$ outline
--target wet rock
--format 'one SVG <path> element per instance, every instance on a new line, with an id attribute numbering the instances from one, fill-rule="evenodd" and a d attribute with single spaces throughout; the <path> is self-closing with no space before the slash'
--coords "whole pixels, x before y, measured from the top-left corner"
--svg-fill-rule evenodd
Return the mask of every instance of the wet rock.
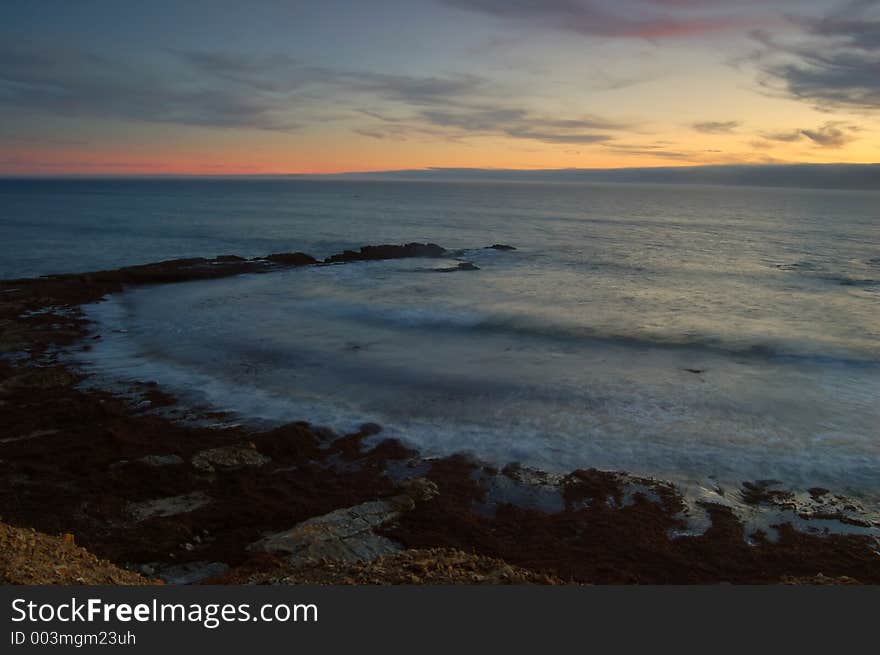
<path id="1" fill-rule="evenodd" d="M 342 253 L 335 254 L 325 259 L 325 263 L 333 263 L 353 261 L 378 260 L 417 257 L 434 258 L 443 256 L 447 251 L 439 245 L 431 243 L 414 243 L 402 245 L 393 245 L 387 244 L 362 246 L 359 251 L 346 250 Z"/>
<path id="2" fill-rule="evenodd" d="M 156 574 L 156 569 L 154 565 L 150 564 L 144 564 L 138 567 L 138 571 L 142 574 L 146 576 L 152 576 Z"/>
<path id="3" fill-rule="evenodd" d="M 195 468 L 207 472 L 212 472 L 218 469 L 230 470 L 247 467 L 258 467 L 266 464 L 272 460 L 257 451 L 251 444 L 245 445 L 225 446 L 201 451 L 193 457 L 192 464 Z"/>
<path id="4" fill-rule="evenodd" d="M 373 530 L 399 517 L 401 510 L 400 505 L 392 501 L 378 500 L 335 511 L 325 515 L 307 520 L 288 530 L 270 535 L 248 547 L 248 550 L 283 554 L 290 563 L 295 564 L 324 559 L 347 561 L 369 561 L 384 555 L 396 553 L 403 550 L 401 546 L 387 538 L 376 534 Z M 410 497 L 404 497 L 412 503 Z"/>
<path id="5" fill-rule="evenodd" d="M 466 271 L 481 270 L 477 266 L 470 262 L 461 262 L 456 265 L 458 266 L 448 267 L 444 267 L 432 269 L 435 272 L 449 272 Z"/>
<path id="6" fill-rule="evenodd" d="M 400 485 L 405 494 L 417 502 L 422 502 L 430 500 L 439 495 L 439 488 L 436 483 L 426 478 L 417 478 L 404 481 Z"/>
<path id="7" fill-rule="evenodd" d="M 624 483 L 624 477 L 619 472 L 605 471 L 591 468 L 577 470 L 564 477 L 561 482 L 566 506 L 573 507 L 597 506 L 618 507 L 622 506 L 625 494 Z"/>
<path id="8" fill-rule="evenodd" d="M 229 566 L 222 562 L 210 562 L 196 561 L 163 568 L 159 573 L 159 577 L 169 584 L 184 585 L 195 584 L 212 577 L 225 574 L 229 570 Z"/>
<path id="9" fill-rule="evenodd" d="M 741 496 L 744 502 L 751 505 L 771 505 L 789 509 L 795 509 L 795 495 L 790 491 L 772 488 L 782 484 L 776 480 L 757 480 L 753 482 L 746 481 L 742 483 Z"/>
<path id="10" fill-rule="evenodd" d="M 221 263 L 243 262 L 246 261 L 245 258 L 235 255 L 221 255 L 216 257 L 214 261 Z"/>
<path id="11" fill-rule="evenodd" d="M 146 398 L 149 402 L 150 407 L 165 407 L 176 404 L 177 400 L 173 395 L 151 387 L 145 394 Z"/>
<path id="12" fill-rule="evenodd" d="M 382 432 L 382 427 L 375 423 L 364 423 L 358 428 L 358 433 L 365 436 L 370 436 L 378 434 Z"/>
<path id="13" fill-rule="evenodd" d="M 192 493 L 128 504 L 128 512 L 137 523 L 152 518 L 173 516 L 194 511 L 210 503 L 212 499 L 202 492 L 194 492 Z"/>
<path id="14" fill-rule="evenodd" d="M 309 265 L 317 263 L 317 260 L 308 254 L 300 252 L 296 252 L 292 253 L 281 253 L 271 254 L 266 257 L 266 260 L 287 266 L 300 266 Z"/>
<path id="15" fill-rule="evenodd" d="M 180 456 L 171 454 L 173 455 L 150 455 L 140 458 L 138 461 L 147 465 L 157 467 L 176 465 L 180 465 L 184 463 L 184 461 Z"/>
<path id="16" fill-rule="evenodd" d="M 270 535 L 250 546 L 249 550 L 284 554 L 290 563 L 295 564 L 325 559 L 352 562 L 373 560 L 381 556 L 397 553 L 403 550 L 399 544 L 375 532 L 376 529 L 392 522 L 415 507 L 416 503 L 430 500 L 440 493 L 436 483 L 424 478 L 405 481 L 401 486 L 404 493 L 388 499 L 371 501 L 306 520 L 289 530 Z"/>
<path id="17" fill-rule="evenodd" d="M 512 246 L 504 244 L 497 244 L 497 243 L 490 246 L 486 249 L 492 249 L 502 251 L 512 251 L 517 249 Z"/>
<path id="18" fill-rule="evenodd" d="M 822 487 L 813 487 L 807 490 L 813 500 L 818 502 L 822 502 L 822 499 L 829 494 L 830 494 L 830 490 Z"/>

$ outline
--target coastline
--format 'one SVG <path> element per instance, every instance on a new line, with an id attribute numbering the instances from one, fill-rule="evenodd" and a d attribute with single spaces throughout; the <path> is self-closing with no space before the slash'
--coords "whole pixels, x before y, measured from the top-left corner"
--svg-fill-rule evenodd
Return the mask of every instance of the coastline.
<path id="1" fill-rule="evenodd" d="M 463 455 L 426 459 L 393 438 L 373 444 L 381 426 L 367 424 L 355 433 L 339 435 L 301 421 L 261 432 L 229 424 L 221 414 L 207 414 L 183 423 L 156 411 L 177 401 L 148 379 L 125 395 L 81 387 L 82 373 L 58 360 L 61 351 L 86 347 L 94 335 L 78 307 L 134 285 L 171 283 L 268 272 L 291 266 L 340 265 L 363 260 L 442 256 L 446 251 L 433 243 L 367 247 L 318 260 L 303 253 L 284 253 L 248 260 L 231 255 L 209 259 L 188 259 L 96 272 L 0 282 L 0 458 L 4 464 L 0 486 L 0 520 L 51 534 L 73 534 L 79 546 L 121 567 L 170 582 L 296 582 L 300 580 L 406 582 L 415 561 L 422 570 L 446 570 L 438 582 L 635 583 L 758 583 L 842 581 L 880 584 L 880 556 L 876 539 L 866 536 L 800 531 L 789 523 L 776 526 L 776 535 L 750 531 L 728 506 L 705 502 L 700 506 L 711 521 L 704 533 L 688 533 L 683 495 L 672 484 L 625 473 L 589 469 L 556 476 L 511 464 L 499 470 Z M 797 506 L 795 496 L 764 481 L 743 482 L 742 501 L 755 506 Z M 816 520 L 858 521 L 840 510 L 848 502 L 827 489 L 810 489 Z M 507 566 L 506 577 L 491 573 Z"/>

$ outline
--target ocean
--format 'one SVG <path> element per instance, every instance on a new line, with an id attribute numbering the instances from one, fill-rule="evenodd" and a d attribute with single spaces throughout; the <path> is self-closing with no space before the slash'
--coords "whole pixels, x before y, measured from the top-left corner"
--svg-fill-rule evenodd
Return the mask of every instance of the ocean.
<path id="1" fill-rule="evenodd" d="M 434 242 L 455 251 L 447 260 L 410 259 L 291 269 L 268 274 L 137 288 L 86 308 L 105 337 L 77 361 L 100 380 L 155 380 L 190 403 L 234 412 L 241 420 L 264 424 L 305 419 L 343 432 L 369 420 L 430 456 L 467 451 L 494 465 L 516 462 L 558 472 L 591 467 L 625 470 L 694 485 L 737 486 L 744 480 L 772 479 L 796 488 L 819 486 L 855 495 L 880 508 L 880 192 L 677 185 L 265 180 L 0 180 L 0 278 L 102 269 L 183 257 L 304 251 L 319 257 L 370 243 Z M 437 272 L 460 261 L 471 262 L 480 270 Z M 516 247 L 509 251 L 485 249 L 495 242 Z"/>

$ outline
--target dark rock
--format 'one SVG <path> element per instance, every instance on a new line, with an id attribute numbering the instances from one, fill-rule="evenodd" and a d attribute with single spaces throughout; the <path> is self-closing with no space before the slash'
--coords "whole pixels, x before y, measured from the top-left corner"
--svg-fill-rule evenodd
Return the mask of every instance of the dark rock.
<path id="1" fill-rule="evenodd" d="M 410 243 L 403 245 L 392 245 L 388 244 L 378 245 L 369 245 L 361 247 L 359 251 L 346 250 L 342 253 L 332 255 L 325 260 L 326 263 L 333 263 L 353 261 L 379 260 L 416 257 L 434 258 L 443 256 L 447 250 L 436 244 Z"/>
<path id="2" fill-rule="evenodd" d="M 503 251 L 512 251 L 517 249 L 512 246 L 504 244 L 494 244 L 491 246 L 487 247 L 487 249 L 491 249 Z"/>
<path id="3" fill-rule="evenodd" d="M 829 494 L 830 494 L 830 490 L 822 487 L 813 487 L 807 490 L 811 496 L 813 500 L 817 501 L 821 501 L 822 498 Z"/>
<path id="4" fill-rule="evenodd" d="M 158 517 L 160 518 L 169 517 L 192 512 L 209 504 L 211 500 L 204 492 L 195 491 L 190 493 L 176 496 L 143 501 L 135 503 L 129 503 L 127 507 L 129 515 L 137 522 Z"/>
<path id="5" fill-rule="evenodd" d="M 229 566 L 222 562 L 210 562 L 196 561 L 163 568 L 159 573 L 159 577 L 167 583 L 177 585 L 189 585 L 196 584 L 212 577 L 224 574 L 229 570 Z"/>
<path id="6" fill-rule="evenodd" d="M 291 563 L 327 560 L 356 561 L 370 561 L 378 557 L 403 551 L 402 547 L 386 537 L 376 534 L 375 529 L 398 518 L 401 512 L 411 510 L 415 503 L 407 496 L 399 496 L 389 500 L 377 500 L 338 510 L 302 522 L 290 529 L 269 535 L 249 546 L 247 550 L 280 554 Z"/>
<path id="7" fill-rule="evenodd" d="M 685 368 L 681 370 L 694 374 L 700 374 L 704 373 L 706 369 L 690 368 Z"/>
<path id="8" fill-rule="evenodd" d="M 401 487 L 406 495 L 416 502 L 426 502 L 438 496 L 440 492 L 437 484 L 429 479 L 423 477 L 406 480 L 402 483 Z"/>
<path id="9" fill-rule="evenodd" d="M 295 252 L 293 253 L 281 253 L 271 254 L 266 257 L 267 260 L 276 263 L 287 266 L 300 266 L 309 265 L 317 263 L 317 260 L 308 254 L 300 252 Z"/>
<path id="10" fill-rule="evenodd" d="M 241 262 L 247 261 L 245 259 L 239 256 L 235 255 L 221 255 L 216 257 L 214 261 L 222 263 Z"/>
<path id="11" fill-rule="evenodd" d="M 164 466 L 180 465 L 184 463 L 184 461 L 180 456 L 173 454 L 169 455 L 148 455 L 137 460 L 149 466 L 159 467 Z"/>
<path id="12" fill-rule="evenodd" d="M 447 267 L 432 269 L 435 272 L 453 272 L 462 271 L 481 270 L 477 266 L 470 262 L 460 262 L 457 266 L 451 267 Z"/>
<path id="13" fill-rule="evenodd" d="M 245 467 L 259 467 L 268 463 L 270 458 L 259 453 L 252 444 L 218 447 L 199 452 L 192 459 L 192 465 L 197 469 L 208 472 L 212 472 L 218 469 L 230 470 Z"/>
<path id="14" fill-rule="evenodd" d="M 743 482 L 740 494 L 745 503 L 752 505 L 772 505 L 787 508 L 794 508 L 794 494 L 790 491 L 772 488 L 782 484 L 777 480 L 757 480 L 753 482 L 747 481 Z"/>
<path id="15" fill-rule="evenodd" d="M 513 462 L 505 465 L 501 470 L 501 474 L 506 476 L 512 479 L 516 479 L 518 475 L 522 469 L 522 465 L 517 462 Z"/>

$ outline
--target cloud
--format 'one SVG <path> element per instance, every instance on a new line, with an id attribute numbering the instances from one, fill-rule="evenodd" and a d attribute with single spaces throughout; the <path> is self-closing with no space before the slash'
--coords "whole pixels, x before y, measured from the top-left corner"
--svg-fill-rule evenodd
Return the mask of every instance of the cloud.
<path id="1" fill-rule="evenodd" d="M 841 129 L 837 123 L 828 123 L 816 129 L 805 129 L 801 131 L 804 136 L 819 146 L 830 148 L 838 148 L 850 142 L 856 138 L 851 135 L 849 130 Z"/>
<path id="2" fill-rule="evenodd" d="M 698 160 L 699 158 L 697 153 L 686 151 L 678 151 L 661 149 L 633 147 L 622 147 L 616 146 L 609 149 L 612 151 L 621 154 L 642 157 L 649 157 L 693 162 Z"/>
<path id="3" fill-rule="evenodd" d="M 259 84 L 246 84 L 224 78 L 221 74 L 206 75 L 203 68 L 174 65 L 171 71 L 161 71 L 158 62 L 133 62 L 74 49 L 54 46 L 39 48 L 32 44 L 12 43 L 7 40 L 0 44 L 0 107 L 45 112 L 68 117 L 84 117 L 219 127 L 252 127 L 262 129 L 294 129 L 297 125 L 283 114 L 288 95 L 261 88 Z"/>
<path id="4" fill-rule="evenodd" d="M 136 61 L 107 57 L 79 50 L 6 43 L 0 46 L 0 110 L 45 112 L 64 116 L 211 127 L 293 131 L 318 121 L 347 120 L 352 131 L 365 137 L 403 139 L 415 136 L 456 140 L 478 136 L 496 136 L 555 144 L 603 143 L 612 139 L 610 132 L 628 127 L 623 123 L 585 114 L 553 118 L 511 103 L 509 90 L 484 77 L 469 73 L 417 76 L 310 66 L 285 55 L 249 55 L 225 52 L 163 51 L 155 61 Z M 378 111 L 362 107 L 379 106 Z"/>
<path id="5" fill-rule="evenodd" d="M 500 18 L 541 27 L 573 32 L 585 36 L 660 39 L 702 34 L 731 29 L 747 24 L 742 17 L 727 15 L 703 15 L 681 10 L 696 7 L 703 9 L 718 7 L 724 8 L 725 4 L 720 2 L 654 1 L 647 4 L 658 6 L 665 11 L 658 11 L 640 2 L 617 2 L 623 10 L 615 12 L 608 9 L 608 4 L 593 0 L 441 0 L 444 4 L 457 8 L 490 15 Z"/>
<path id="6" fill-rule="evenodd" d="M 804 135 L 801 130 L 797 129 L 790 131 L 780 132 L 762 133 L 761 137 L 768 140 L 783 142 L 794 142 L 802 139 Z"/>
<path id="7" fill-rule="evenodd" d="M 755 56 L 764 75 L 763 85 L 794 98 L 809 102 L 823 109 L 844 108 L 866 110 L 880 109 L 880 0 L 857 0 L 849 2 L 821 18 L 793 18 L 791 23 L 799 29 L 799 36 L 795 39 L 782 40 L 762 31 L 754 34 L 762 48 Z"/>
<path id="8" fill-rule="evenodd" d="M 677 149 L 670 142 L 656 142 L 648 144 L 627 144 L 617 143 L 603 144 L 606 150 L 622 155 L 666 159 L 679 161 L 700 162 L 705 159 L 706 154 L 719 151 Z"/>
<path id="9" fill-rule="evenodd" d="M 403 140 L 411 136 L 422 135 L 456 141 L 474 137 L 506 137 L 515 139 L 537 141 L 552 144 L 585 144 L 609 142 L 614 138 L 609 132 L 624 128 L 623 124 L 592 117 L 569 119 L 550 118 L 524 109 L 483 105 L 471 106 L 461 104 L 453 107 L 440 105 L 420 109 L 410 116 L 403 118 L 391 118 L 367 111 L 362 112 L 377 119 L 372 127 L 359 127 L 354 130 L 358 134 L 378 139 L 385 138 Z"/>
<path id="10" fill-rule="evenodd" d="M 419 117 L 431 125 L 444 128 L 450 128 L 473 135 L 493 136 L 498 135 L 551 143 L 585 144 L 606 142 L 613 138 L 607 131 L 625 129 L 625 124 L 593 116 L 588 116 L 570 119 L 550 118 L 522 109 L 499 106 L 470 106 L 456 109 L 438 108 L 421 111 Z"/>
<path id="11" fill-rule="evenodd" d="M 470 74 L 455 74 L 445 77 L 421 77 L 358 72 L 341 72 L 326 71 L 329 76 L 326 82 L 344 85 L 353 90 L 376 93 L 385 97 L 411 104 L 420 105 L 433 104 L 441 101 L 448 102 L 483 91 L 488 85 L 488 81 L 478 76 Z"/>
<path id="12" fill-rule="evenodd" d="M 734 132 L 739 126 L 741 122 L 735 121 L 724 121 L 722 122 L 714 121 L 692 123 L 691 127 L 696 131 L 708 134 L 728 134 Z"/>
<path id="13" fill-rule="evenodd" d="M 452 74 L 444 77 L 395 75 L 309 66 L 284 55 L 253 56 L 231 53 L 176 51 L 161 52 L 148 61 L 106 56 L 78 49 L 5 40 L 0 45 L 0 110 L 43 112 L 63 116 L 215 127 L 294 131 L 307 122 L 326 118 L 327 106 L 338 106 L 326 99 L 345 100 L 365 93 L 410 106 L 429 106 L 441 103 L 455 105 L 459 98 L 474 95 L 489 83 L 472 74 Z"/>
<path id="14" fill-rule="evenodd" d="M 851 142 L 856 138 L 853 133 L 859 131 L 857 127 L 838 121 L 830 121 L 812 129 L 794 129 L 790 131 L 763 133 L 759 136 L 766 140 L 790 143 L 806 139 L 815 145 L 826 148 L 839 148 Z"/>

